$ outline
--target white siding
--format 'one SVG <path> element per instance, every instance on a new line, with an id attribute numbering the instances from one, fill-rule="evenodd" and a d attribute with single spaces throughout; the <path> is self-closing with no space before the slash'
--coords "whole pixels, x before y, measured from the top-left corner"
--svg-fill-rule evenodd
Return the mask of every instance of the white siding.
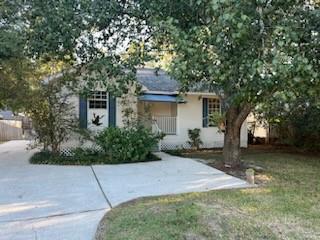
<path id="1" fill-rule="evenodd" d="M 120 100 L 122 99 L 118 98 L 116 100 L 116 126 L 123 127 L 123 123 L 122 112 L 123 108 L 122 110 L 122 105 Z"/>
<path id="2" fill-rule="evenodd" d="M 133 109 L 134 113 L 135 113 L 133 117 L 136 118 L 137 118 L 138 112 L 138 101 L 137 97 L 132 94 L 129 94 L 124 97 L 116 99 L 116 126 L 121 127 L 125 126 L 124 125 L 124 112 L 125 108 L 129 108 Z"/>
<path id="3" fill-rule="evenodd" d="M 121 98 L 117 98 L 116 101 L 116 125 L 120 127 L 124 126 L 123 125 L 123 116 L 122 110 L 123 112 L 123 107 L 121 103 Z M 69 98 L 69 103 L 73 105 L 74 108 L 73 115 L 74 113 L 76 117 L 79 118 L 79 96 L 73 96 Z M 137 106 L 136 105 L 137 98 L 135 97 L 136 98 L 131 98 L 129 102 L 130 102 L 132 106 L 131 107 L 136 111 Z M 105 114 L 105 118 L 108 118 L 108 109 L 107 109 L 102 113 Z M 91 122 L 90 114 L 88 108 L 88 122 Z"/>
<path id="4" fill-rule="evenodd" d="M 74 95 L 68 99 L 68 102 L 72 105 L 74 109 L 73 110 L 73 114 L 77 117 L 79 117 L 79 96 Z"/>
<path id="5" fill-rule="evenodd" d="M 256 118 L 253 113 L 250 113 L 248 117 L 247 118 L 247 122 L 250 124 L 255 126 L 254 131 L 254 136 L 257 137 L 264 138 L 268 138 L 269 127 L 267 122 L 266 121 L 262 121 L 262 122 L 257 119 Z"/>
<path id="6" fill-rule="evenodd" d="M 151 106 L 151 112 L 152 116 L 176 116 L 176 104 L 174 103 L 168 103 L 158 102 L 154 102 L 150 104 Z"/>
<path id="7" fill-rule="evenodd" d="M 177 135 L 168 135 L 162 140 L 162 144 L 171 148 L 176 147 L 180 147 L 182 146 L 187 147 L 186 143 L 189 139 L 188 138 L 188 129 L 199 128 L 201 129 L 201 139 L 204 143 L 203 147 L 209 148 L 216 147 L 223 147 L 223 143 L 224 137 L 223 133 L 219 133 L 217 127 L 212 127 L 202 128 L 202 98 L 200 98 L 200 95 L 189 95 L 184 97 L 187 103 L 177 105 Z M 117 108 L 116 125 L 122 128 L 123 124 L 123 119 L 122 114 L 123 107 L 121 103 L 121 99 L 117 97 Z M 247 147 L 247 122 L 244 122 L 241 131 L 241 147 Z M 74 104 L 74 113 L 78 118 L 79 114 L 79 97 L 75 96 L 70 98 L 70 102 Z M 79 146 L 79 141 L 75 135 L 63 146 Z M 137 107 L 136 98 L 132 98 L 129 102 L 131 102 L 133 108 L 137 111 Z M 213 97 L 204 95 L 201 97 Z M 90 121 L 89 117 L 87 121 Z"/>
<path id="8" fill-rule="evenodd" d="M 183 98 L 188 102 L 184 104 L 178 104 L 177 113 L 177 135 L 169 135 L 165 137 L 162 141 L 162 145 L 169 148 L 180 147 L 187 147 L 186 142 L 189 140 L 188 135 L 188 129 L 198 128 L 201 129 L 201 139 L 203 142 L 203 147 L 206 148 L 219 147 L 223 147 L 224 135 L 223 133 L 219 133 L 217 127 L 212 127 L 202 128 L 202 98 L 198 95 L 188 95 Z M 247 126 L 245 121 L 241 130 L 241 147 L 247 147 Z M 201 97 L 210 97 L 204 95 Z"/>

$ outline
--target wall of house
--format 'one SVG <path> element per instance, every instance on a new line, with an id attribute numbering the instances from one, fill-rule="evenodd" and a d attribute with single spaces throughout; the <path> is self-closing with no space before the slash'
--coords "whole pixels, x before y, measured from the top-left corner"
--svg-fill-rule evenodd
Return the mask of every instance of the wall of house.
<path id="1" fill-rule="evenodd" d="M 167 135 L 162 141 L 162 146 L 167 149 L 180 148 L 182 147 L 187 148 L 189 144 L 185 143 L 189 140 L 188 135 L 188 129 L 199 128 L 201 129 L 201 139 L 204 144 L 202 147 L 207 148 L 214 148 L 223 147 L 224 136 L 223 133 L 219 133 L 217 127 L 202 127 L 202 99 L 200 95 L 188 95 L 183 98 L 188 102 L 184 104 L 178 104 L 176 109 L 177 121 L 177 135 Z M 116 119 L 116 126 L 123 127 L 123 114 L 124 104 L 129 104 L 138 113 L 138 107 L 141 103 L 137 104 L 137 97 L 130 96 L 124 103 L 120 98 L 117 98 Z M 64 147 L 84 146 L 79 140 L 79 136 L 75 135 L 70 138 L 68 142 L 63 145 Z M 247 147 L 247 122 L 244 122 L 241 131 L 241 147 Z M 68 101 L 74 105 L 74 110 L 73 114 L 78 117 L 79 115 L 79 96 L 74 96 Z M 165 115 L 167 114 L 172 115 L 172 109 L 167 106 L 163 108 L 166 111 L 162 111 L 161 108 L 156 108 L 158 104 L 154 105 L 156 113 L 162 112 Z M 85 143 L 85 146 L 90 145 L 90 143 Z M 202 97 L 211 97 L 203 95 Z M 88 115 L 88 121 L 91 121 L 89 117 Z M 143 108 L 139 107 L 140 111 Z M 107 115 L 107 109 L 106 111 L 106 117 Z"/>
<path id="2" fill-rule="evenodd" d="M 254 137 L 264 138 L 267 140 L 269 133 L 269 126 L 267 122 L 265 121 L 261 121 L 255 117 L 256 116 L 252 113 L 251 112 L 247 118 L 247 122 L 251 129 L 254 133 Z"/>
<path id="3" fill-rule="evenodd" d="M 87 105 L 87 128 L 93 131 L 98 131 L 108 126 L 108 114 L 109 108 L 108 110 L 109 105 L 106 109 L 89 109 L 89 102 Z M 84 142 L 84 144 L 81 140 L 81 136 L 79 134 L 73 133 L 69 136 L 69 138 L 66 142 L 62 144 L 62 149 L 66 149 L 76 147 L 88 147 L 92 146 L 92 143 L 88 142 Z M 68 98 L 68 102 L 73 106 L 73 111 L 69 113 L 72 114 L 78 119 L 79 119 L 79 108 L 80 98 L 78 95 L 74 95 Z M 119 99 L 117 99 L 116 115 L 116 122 L 117 126 L 122 126 L 122 108 Z M 93 113 L 94 113 L 104 117 L 101 119 L 102 125 L 98 126 L 93 125 L 92 122 L 93 117 Z"/>
<path id="4" fill-rule="evenodd" d="M 177 114 L 177 105 L 176 103 L 156 102 L 148 102 L 140 101 L 138 104 L 138 110 L 140 115 L 145 114 L 145 111 L 149 111 L 147 112 L 152 116 L 170 116 L 175 117 Z"/>
<path id="5" fill-rule="evenodd" d="M 116 126 L 123 127 L 123 118 L 122 114 L 123 108 L 123 104 L 121 104 L 121 99 L 117 98 L 116 101 Z"/>
<path id="6" fill-rule="evenodd" d="M 154 116 L 176 116 L 177 110 L 176 104 L 172 103 L 152 102 L 154 103 L 149 104 L 151 105 L 151 114 Z"/>
<path id="7" fill-rule="evenodd" d="M 188 102 L 184 104 L 178 104 L 177 113 L 177 135 L 169 135 L 164 138 L 161 143 L 163 148 L 170 149 L 180 147 L 188 148 L 188 144 L 186 142 L 189 140 L 188 135 L 188 129 L 199 128 L 201 131 L 200 135 L 203 142 L 203 148 L 216 148 L 223 147 L 224 138 L 224 134 L 218 132 L 218 127 L 202 127 L 202 97 L 211 97 L 213 96 L 199 95 L 188 95 L 183 98 Z M 247 125 L 245 121 L 241 129 L 241 147 L 247 147 Z"/>
<path id="8" fill-rule="evenodd" d="M 90 129 L 94 128 L 95 130 L 99 130 L 101 128 L 107 127 L 108 125 L 108 106 L 107 109 L 99 109 L 93 110 L 95 109 L 89 109 L 89 103 L 87 111 L 88 115 L 87 117 L 88 123 L 88 128 Z M 125 104 L 130 107 L 135 111 L 137 111 L 137 98 L 135 97 L 128 97 L 130 98 L 125 101 L 127 102 L 122 102 L 122 98 L 117 98 L 116 101 L 116 126 L 123 127 L 123 121 L 124 119 L 123 114 L 124 106 Z M 79 115 L 79 96 L 76 96 L 76 95 L 69 98 L 69 103 L 73 105 L 74 109 L 73 113 L 78 119 Z M 95 128 L 92 125 L 93 112 L 94 113 L 96 113 L 100 115 L 104 115 L 103 119 L 103 123 L 100 128 L 95 127 Z"/>
<path id="9" fill-rule="evenodd" d="M 123 127 L 126 120 L 125 113 L 126 109 L 132 109 L 133 113 L 131 116 L 133 117 L 131 118 L 137 118 L 138 116 L 138 100 L 134 93 L 135 92 L 129 92 L 128 94 L 120 98 L 117 98 L 116 101 L 116 126 L 121 127 Z"/>

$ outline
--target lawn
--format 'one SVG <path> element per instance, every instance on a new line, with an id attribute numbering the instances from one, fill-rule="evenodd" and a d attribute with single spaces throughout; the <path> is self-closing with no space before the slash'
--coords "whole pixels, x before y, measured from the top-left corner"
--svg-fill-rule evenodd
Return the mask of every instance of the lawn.
<path id="1" fill-rule="evenodd" d="M 242 155 L 245 162 L 261 166 L 265 169 L 256 176 L 262 183 L 258 188 L 249 189 L 212 191 L 205 193 L 195 193 L 161 197 L 146 198 L 122 205 L 111 210 L 102 221 L 100 230 L 97 238 L 111 240 L 121 239 L 132 240 L 140 240 L 155 239 L 159 240 L 178 239 L 194 240 L 215 239 L 320 239 L 320 157 L 292 153 L 248 151 Z M 202 158 L 208 161 L 221 161 L 221 153 L 203 152 L 201 153 L 188 154 L 189 157 Z"/>

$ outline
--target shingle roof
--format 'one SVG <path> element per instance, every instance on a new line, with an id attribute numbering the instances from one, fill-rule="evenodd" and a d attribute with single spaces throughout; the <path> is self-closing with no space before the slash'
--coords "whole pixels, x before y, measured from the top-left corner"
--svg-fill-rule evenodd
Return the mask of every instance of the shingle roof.
<path id="1" fill-rule="evenodd" d="M 139 68 L 141 69 L 137 69 L 137 81 L 145 87 L 150 91 L 169 92 L 174 92 L 179 90 L 179 83 L 174 79 L 168 75 L 165 71 L 161 70 L 156 71 L 156 69 L 146 68 Z"/>
<path id="2" fill-rule="evenodd" d="M 161 92 L 175 94 L 179 91 L 180 87 L 181 86 L 179 82 L 170 76 L 163 70 L 158 70 L 154 68 L 138 68 L 136 74 L 137 80 L 141 85 L 145 87 L 147 91 L 157 92 Z M 212 92 L 210 86 L 206 84 L 200 82 L 195 84 L 188 89 L 192 92 Z M 53 79 L 61 77 L 62 73 L 57 74 L 49 77 L 44 80 L 47 82 Z"/>

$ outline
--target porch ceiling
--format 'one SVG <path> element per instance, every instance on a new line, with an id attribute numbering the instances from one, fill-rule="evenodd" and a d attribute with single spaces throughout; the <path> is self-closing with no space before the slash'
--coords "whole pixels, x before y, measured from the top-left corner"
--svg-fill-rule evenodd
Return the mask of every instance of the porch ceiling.
<path id="1" fill-rule="evenodd" d="M 162 102 L 179 103 L 185 103 L 185 100 L 178 96 L 168 95 L 163 95 L 149 94 L 145 94 L 138 97 L 140 98 L 137 98 L 141 101 L 156 102 Z"/>

